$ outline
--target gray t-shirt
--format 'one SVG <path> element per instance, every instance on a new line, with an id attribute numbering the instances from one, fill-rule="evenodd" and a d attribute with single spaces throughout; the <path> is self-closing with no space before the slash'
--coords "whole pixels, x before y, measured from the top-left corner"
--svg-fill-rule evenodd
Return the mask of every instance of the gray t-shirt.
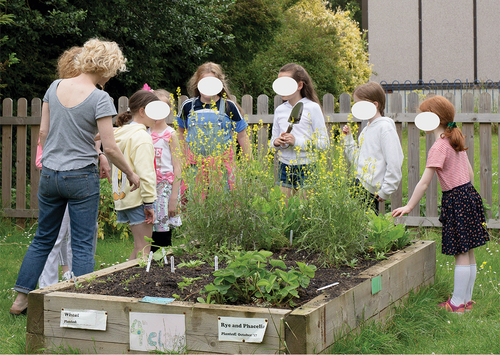
<path id="1" fill-rule="evenodd" d="M 42 158 L 42 165 L 50 169 L 58 171 L 65 171 L 78 169 L 93 164 L 97 165 L 98 155 L 95 149 L 95 145 L 94 138 L 97 133 L 97 119 L 118 114 L 117 113 L 111 98 L 107 93 L 96 88 L 84 101 L 74 107 L 68 108 L 62 105 L 57 97 L 56 90 L 62 78 L 53 82 L 44 96 L 43 101 L 49 103 L 50 115 L 50 123 L 49 132 L 44 146 Z"/>

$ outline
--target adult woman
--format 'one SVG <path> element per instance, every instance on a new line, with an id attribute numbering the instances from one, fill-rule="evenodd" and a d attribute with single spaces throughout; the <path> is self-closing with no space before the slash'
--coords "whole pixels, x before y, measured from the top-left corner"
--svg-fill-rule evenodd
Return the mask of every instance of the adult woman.
<path id="1" fill-rule="evenodd" d="M 84 44 L 82 52 L 75 57 L 75 66 L 82 74 L 70 79 L 59 79 L 53 82 L 44 96 L 40 129 L 40 143 L 43 148 L 42 165 L 38 196 L 39 204 L 39 225 L 35 236 L 24 258 L 15 287 L 18 295 L 10 311 L 11 314 L 18 315 L 25 312 L 27 307 L 27 294 L 36 287 L 36 283 L 57 237 L 66 206 L 68 204 L 70 214 L 73 256 L 73 273 L 78 276 L 92 272 L 95 264 L 92 251 L 92 242 L 95 232 L 97 218 L 99 197 L 99 172 L 97 166 L 98 154 L 94 146 L 94 136 L 99 131 L 105 153 L 112 163 L 124 172 L 134 189 L 139 186 L 139 177 L 128 165 L 114 140 L 112 118 L 116 111 L 109 95 L 103 91 L 96 89 L 97 84 L 102 86 L 120 71 L 124 71 L 126 61 L 116 43 L 92 39 Z"/>

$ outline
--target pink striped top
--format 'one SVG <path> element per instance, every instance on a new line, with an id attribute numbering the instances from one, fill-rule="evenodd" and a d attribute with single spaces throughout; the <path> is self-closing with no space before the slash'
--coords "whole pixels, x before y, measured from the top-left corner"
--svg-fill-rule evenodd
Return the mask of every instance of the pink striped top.
<path id="1" fill-rule="evenodd" d="M 442 191 L 447 191 L 471 181 L 470 180 L 468 165 L 468 159 L 465 151 L 457 152 L 451 146 L 448 138 L 438 138 L 429 151 L 426 166 L 428 168 L 436 168 L 436 170 Z"/>

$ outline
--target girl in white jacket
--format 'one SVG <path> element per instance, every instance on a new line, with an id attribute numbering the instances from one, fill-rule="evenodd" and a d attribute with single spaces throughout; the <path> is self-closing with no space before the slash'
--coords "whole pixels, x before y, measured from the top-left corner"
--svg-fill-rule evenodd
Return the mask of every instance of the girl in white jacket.
<path id="1" fill-rule="evenodd" d="M 365 101 L 373 102 L 377 109 L 375 116 L 368 120 L 368 125 L 361 131 L 357 143 L 353 138 L 348 124 L 343 127 L 346 154 L 356 168 L 356 183 L 368 191 L 373 208 L 377 212 L 378 202 L 382 202 L 390 198 L 391 194 L 397 190 L 402 178 L 403 153 L 394 122 L 391 118 L 384 117 L 385 99 L 385 93 L 382 87 L 376 82 L 369 82 L 357 87 L 353 93 L 354 102 Z"/>
<path id="2" fill-rule="evenodd" d="M 275 109 L 270 147 L 277 150 L 279 162 L 278 180 L 276 183 L 287 198 L 297 192 L 299 188 L 304 187 L 312 172 L 311 167 L 315 160 L 315 151 L 318 149 L 322 150 L 328 148 L 329 140 L 323 114 L 318 97 L 314 89 L 312 80 L 306 70 L 298 64 L 290 63 L 282 67 L 279 72 L 278 77 L 292 77 L 298 84 L 297 90 L 293 94 L 281 97 L 285 102 Z M 300 121 L 293 125 L 291 132 L 287 133 L 289 125 L 288 119 L 293 108 L 299 101 L 303 103 L 303 109 Z"/>

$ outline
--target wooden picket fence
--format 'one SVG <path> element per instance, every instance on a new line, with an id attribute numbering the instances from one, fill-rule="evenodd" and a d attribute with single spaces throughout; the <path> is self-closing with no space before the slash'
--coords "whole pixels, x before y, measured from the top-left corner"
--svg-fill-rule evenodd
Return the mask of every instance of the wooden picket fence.
<path id="1" fill-rule="evenodd" d="M 11 98 L 3 99 L 0 125 L 2 129 L 1 180 L 1 207 L 4 216 L 17 219 L 36 218 L 38 214 L 37 196 L 39 176 L 39 172 L 35 167 L 35 158 L 41 113 L 41 101 L 38 97 L 31 101 L 31 115 L 28 117 L 28 101 L 23 98 L 17 100 L 17 113 L 14 117 L 14 103 Z M 455 121 L 462 123 L 462 130 L 466 138 L 467 153 L 472 166 L 474 166 L 474 146 L 475 124 L 479 124 L 479 156 L 480 176 L 479 191 L 485 202 L 491 206 L 493 201 L 493 174 L 498 180 L 498 171 L 492 172 L 492 151 L 500 148 L 492 146 L 492 125 L 500 121 L 500 114 L 492 112 L 492 96 L 486 92 L 480 94 L 477 109 L 478 113 L 474 113 L 474 95 L 466 91 L 461 98 L 462 107 L 457 110 Z M 404 99 L 407 107 L 403 107 L 403 99 L 400 93 L 388 94 L 388 106 L 385 113 L 394 120 L 401 141 L 404 128 L 407 132 L 408 152 L 406 158 L 408 163 L 407 179 L 391 197 L 391 208 L 402 206 L 403 186 L 407 186 L 408 195 L 412 194 L 420 177 L 420 166 L 426 162 L 420 160 L 420 132 L 413 123 L 420 101 L 418 93 L 411 92 Z M 250 126 L 258 125 L 256 130 L 249 130 L 255 134 L 257 156 L 262 157 L 268 153 L 268 133 L 273 121 L 273 110 L 282 102 L 279 96 L 272 98 L 262 94 L 257 98 L 255 114 L 253 110 L 254 100 L 250 95 L 244 95 L 240 103 Z M 425 217 L 420 216 L 419 208 L 415 208 L 408 216 L 397 220 L 410 226 L 440 226 L 438 219 L 438 189 L 436 175 L 427 191 L 426 200 Z M 340 95 L 337 109 L 335 109 L 336 101 L 333 95 L 329 94 L 324 95 L 322 103 L 327 129 L 336 124 L 340 127 L 347 122 L 351 106 L 351 96 L 346 93 Z M 491 218 L 491 211 L 488 211 L 488 224 L 490 228 L 500 229 L 500 220 Z M 128 99 L 122 96 L 118 101 L 118 112 L 124 112 L 128 106 Z M 428 135 L 426 139 L 426 152 L 430 148 L 434 138 Z M 12 208 L 12 188 L 15 179 L 15 207 Z M 456 99 L 451 92 L 444 95 L 454 104 Z M 29 167 L 27 156 L 27 144 L 31 146 Z M 16 146 L 16 160 L 13 161 L 13 146 Z M 178 101 L 179 106 L 187 97 L 181 96 Z M 167 122 L 172 123 L 174 115 L 170 115 Z M 13 166 L 17 174 L 13 177 Z M 28 141 L 28 131 L 32 137 Z"/>

